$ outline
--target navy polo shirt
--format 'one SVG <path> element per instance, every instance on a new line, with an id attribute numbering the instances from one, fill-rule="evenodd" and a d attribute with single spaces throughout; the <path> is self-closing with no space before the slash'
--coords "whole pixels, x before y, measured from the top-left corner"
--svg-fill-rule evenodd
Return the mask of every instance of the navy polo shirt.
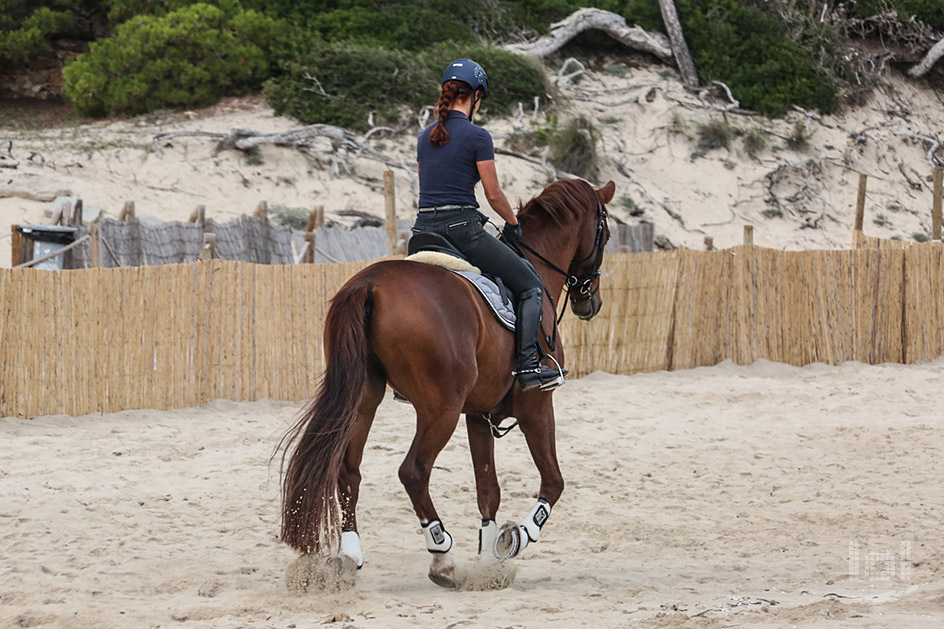
<path id="1" fill-rule="evenodd" d="M 480 179 L 476 162 L 494 160 L 493 141 L 488 131 L 471 123 L 466 114 L 456 110 L 450 110 L 444 124 L 451 140 L 443 146 L 433 146 L 429 141 L 429 136 L 436 123 L 421 131 L 417 145 L 417 161 L 419 165 L 420 194 L 418 203 L 420 208 L 448 205 L 467 205 L 479 208 L 473 189 Z"/>

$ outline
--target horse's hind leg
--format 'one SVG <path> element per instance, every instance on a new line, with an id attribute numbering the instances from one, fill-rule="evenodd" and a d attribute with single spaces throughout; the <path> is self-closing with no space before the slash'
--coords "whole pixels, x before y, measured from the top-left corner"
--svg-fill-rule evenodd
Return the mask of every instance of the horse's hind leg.
<path id="1" fill-rule="evenodd" d="M 478 507 L 482 518 L 478 551 L 480 555 L 492 556 L 498 529 L 495 520 L 500 501 L 500 488 L 495 467 L 494 454 L 494 438 L 486 419 L 480 415 L 466 415 L 466 422 L 476 485 Z"/>
<path id="2" fill-rule="evenodd" d="M 555 423 L 551 395 L 535 391 L 535 400 L 519 413 L 519 426 L 525 436 L 534 462 L 540 474 L 541 480 L 538 500 L 526 517 L 516 526 L 503 526 L 499 532 L 496 544 L 496 555 L 503 559 L 514 557 L 530 543 L 538 541 L 540 531 L 550 514 L 551 508 L 557 501 L 563 491 L 564 483 L 558 463 L 556 451 Z"/>
<path id="3" fill-rule="evenodd" d="M 439 406 L 437 410 L 417 408 L 417 431 L 408 453 L 399 470 L 399 477 L 411 499 L 415 512 L 421 523 L 429 552 L 433 554 L 429 575 L 431 580 L 442 587 L 453 588 L 457 586 L 455 575 L 455 564 L 451 554 L 452 539 L 440 520 L 428 491 L 431 471 L 436 458 L 451 437 L 457 425 L 461 408 L 455 407 L 450 409 Z"/>
<path id="4" fill-rule="evenodd" d="M 350 438 L 339 470 L 338 485 L 342 518 L 342 534 L 339 558 L 343 563 L 350 563 L 359 568 L 363 565 L 363 556 L 357 531 L 356 508 L 359 495 L 361 476 L 359 469 L 368 435 L 376 410 L 383 398 L 384 392 L 385 380 L 381 372 L 369 368 L 364 385 L 362 397 Z"/>

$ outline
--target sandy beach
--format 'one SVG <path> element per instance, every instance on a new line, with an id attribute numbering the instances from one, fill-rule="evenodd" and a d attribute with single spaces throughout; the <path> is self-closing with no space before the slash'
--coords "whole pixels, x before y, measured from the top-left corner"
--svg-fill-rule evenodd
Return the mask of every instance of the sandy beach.
<path id="1" fill-rule="evenodd" d="M 21 627 L 600 627 L 940 627 L 944 622 L 944 548 L 940 537 L 944 459 L 938 392 L 944 384 L 944 360 L 908 366 L 851 364 L 797 368 L 771 363 L 622 376 L 598 373 L 570 382 L 557 393 L 558 449 L 567 486 L 538 542 L 515 561 L 516 580 L 504 590 L 455 592 L 440 589 L 425 577 L 430 556 L 396 472 L 413 434 L 412 408 L 387 399 L 380 408 L 365 454 L 359 518 L 366 563 L 349 590 L 291 593 L 284 579 L 296 555 L 278 542 L 278 463 L 269 461 L 275 445 L 303 402 L 212 403 L 200 408 L 0 421 L 0 558 L 0 626 Z M 473 570 L 478 520 L 465 431 L 461 426 L 433 469 L 432 490 L 439 512 L 453 535 L 460 572 Z M 531 506 L 538 482 L 523 437 L 517 430 L 497 443 L 497 463 L 503 494 L 499 520 L 520 519 Z"/>

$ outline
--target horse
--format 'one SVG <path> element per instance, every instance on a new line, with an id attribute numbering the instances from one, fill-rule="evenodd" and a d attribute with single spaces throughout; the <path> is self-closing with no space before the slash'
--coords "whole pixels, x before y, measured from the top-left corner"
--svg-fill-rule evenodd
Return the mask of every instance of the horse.
<path id="1" fill-rule="evenodd" d="M 440 520 L 428 490 L 434 462 L 457 428 L 460 414 L 465 414 L 482 525 L 478 551 L 508 560 L 534 542 L 565 487 L 556 455 L 553 391 L 521 390 L 512 375 L 515 336 L 496 320 L 484 301 L 467 280 L 439 266 L 404 259 L 379 261 L 363 269 L 346 282 L 331 301 L 324 327 L 325 372 L 317 393 L 281 441 L 283 471 L 281 540 L 304 555 L 339 549 L 330 560 L 359 569 L 363 563 L 356 513 L 361 476 L 359 470 L 367 437 L 387 384 L 413 404 L 417 418 L 415 436 L 398 473 L 419 519 L 432 559 L 428 577 L 436 584 L 450 589 L 458 586 L 451 550 L 452 538 Z M 593 318 L 602 307 L 599 286 L 604 247 L 609 237 L 606 206 L 612 199 L 616 185 L 611 181 L 598 189 L 581 179 L 555 181 L 521 208 L 518 215 L 523 233 L 519 251 L 536 267 L 551 299 L 544 299 L 543 321 L 554 327 L 550 336 L 542 323 L 546 353 L 563 366 L 565 351 L 556 334 L 555 306 L 566 283 L 572 312 L 583 321 Z M 509 523 L 498 529 L 495 520 L 501 499 L 494 458 L 495 421 L 515 417 L 540 475 L 539 500 L 520 524 Z M 286 454 L 295 445 L 286 467 Z"/>

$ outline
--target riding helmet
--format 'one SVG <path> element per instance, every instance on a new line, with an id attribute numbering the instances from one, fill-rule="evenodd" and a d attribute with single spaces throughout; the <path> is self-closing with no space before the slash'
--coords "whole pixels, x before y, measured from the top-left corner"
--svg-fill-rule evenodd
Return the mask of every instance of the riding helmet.
<path id="1" fill-rule="evenodd" d="M 485 71 L 479 64 L 472 60 L 468 59 L 460 59 L 451 63 L 446 69 L 442 78 L 441 85 L 450 80 L 456 80 L 464 82 L 470 86 L 473 92 L 479 88 L 482 88 L 486 97 L 489 95 L 488 77 Z"/>

